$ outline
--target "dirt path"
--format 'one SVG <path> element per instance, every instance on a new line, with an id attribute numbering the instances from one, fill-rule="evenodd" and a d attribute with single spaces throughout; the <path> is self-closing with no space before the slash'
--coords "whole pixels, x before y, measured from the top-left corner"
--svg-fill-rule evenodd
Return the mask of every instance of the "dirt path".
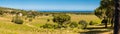
<path id="1" fill-rule="evenodd" d="M 112 27 L 104 28 L 104 26 L 100 26 L 96 27 L 98 26 L 94 27 L 92 26 L 88 28 L 85 30 L 90 30 L 86 32 L 80 32 L 80 34 L 112 34 L 113 32 L 113 28 Z"/>
<path id="2" fill-rule="evenodd" d="M 113 30 L 109 32 L 100 33 L 103 34 L 113 34 Z"/>

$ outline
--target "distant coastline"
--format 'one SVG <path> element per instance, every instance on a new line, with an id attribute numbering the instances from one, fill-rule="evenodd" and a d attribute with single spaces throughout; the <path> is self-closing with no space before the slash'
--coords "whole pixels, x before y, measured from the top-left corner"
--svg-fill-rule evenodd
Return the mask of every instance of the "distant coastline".
<path id="1" fill-rule="evenodd" d="M 40 12 L 58 12 L 69 13 L 94 13 L 94 11 L 37 11 Z"/>

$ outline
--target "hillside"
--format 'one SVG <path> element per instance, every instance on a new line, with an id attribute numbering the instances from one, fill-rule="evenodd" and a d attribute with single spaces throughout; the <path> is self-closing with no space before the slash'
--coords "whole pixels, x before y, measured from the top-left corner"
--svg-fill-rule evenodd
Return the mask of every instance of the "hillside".
<path id="1" fill-rule="evenodd" d="M 5 7 L 0 7 L 0 11 L 10 11 L 8 10 L 15 11 L 24 11 L 26 10 L 17 9 Z"/>
<path id="2" fill-rule="evenodd" d="M 86 14 L 72 13 L 50 13 L 42 12 L 44 13 L 38 12 L 32 12 L 32 14 L 29 14 L 29 12 L 23 10 L 17 9 L 8 8 L 0 7 L 0 9 L 2 12 L 1 11 L 0 13 L 4 12 L 3 13 L 5 14 L 1 15 L 0 16 L 0 34 L 80 34 L 80 32 L 86 32 L 99 30 L 100 32 L 104 32 L 104 31 L 108 33 L 112 32 L 111 31 L 111 29 L 104 28 L 102 29 L 95 29 L 91 30 L 87 29 L 78 29 L 77 27 L 75 28 L 67 28 L 60 30 L 62 29 L 51 29 L 47 28 L 49 29 L 43 28 L 40 27 L 44 25 L 47 23 L 52 24 L 56 24 L 56 23 L 52 21 L 53 17 L 53 15 L 60 14 L 65 14 L 70 16 L 71 18 L 70 17 L 71 20 L 69 21 L 77 23 L 82 20 L 86 21 L 88 24 L 92 21 L 92 22 L 96 24 L 94 25 L 88 25 L 87 28 L 100 27 L 105 27 L 103 26 L 104 25 L 100 26 L 101 22 L 101 19 L 100 19 L 96 16 L 93 14 Z M 23 24 L 17 24 L 13 22 L 11 22 L 15 16 L 14 17 L 13 14 L 11 12 L 7 11 L 4 10 L 12 10 L 14 12 L 21 12 L 23 14 L 27 14 L 24 16 L 18 16 L 23 20 Z M 32 21 L 29 21 L 29 17 L 26 16 L 31 15 L 37 16 L 34 18 L 32 18 Z M 14 13 L 14 15 L 18 14 L 16 13 Z M 48 21 L 49 18 L 49 23 Z M 111 32 L 108 32 L 109 31 Z"/>
<path id="3" fill-rule="evenodd" d="M 37 17 L 35 20 L 34 18 L 32 22 L 25 21 L 24 24 L 19 25 L 21 24 L 16 24 L 12 22 L 11 23 L 12 16 L 8 15 L 7 16 L 1 17 L 0 18 L 0 34 L 48 34 L 44 32 L 46 32 L 46 29 L 39 28 L 41 27 L 39 26 L 46 24 L 46 20 L 49 19 L 51 20 L 52 18 L 51 16 L 43 16 Z M 91 15 L 76 15 L 72 14 L 74 15 L 70 14 L 68 15 L 71 15 L 72 19 L 71 17 L 72 21 L 76 21 L 76 22 L 80 20 L 83 20 L 84 19 L 88 22 L 92 20 L 95 21 L 100 22 L 99 18 L 95 17 L 97 16 Z M 53 33 L 56 34 L 58 34 L 60 30 L 52 30 L 50 29 L 51 32 L 49 32 L 49 28 L 48 31 L 48 32 L 53 34 Z M 75 33 L 74 34 L 76 33 L 77 34 L 77 32 L 67 32 L 66 31 L 69 31 L 67 30 L 63 31 L 64 34 L 65 34 L 65 31 L 66 33 L 71 34 Z M 53 23 L 54 22 L 50 21 L 49 23 Z M 88 18 L 91 17 L 95 19 Z M 55 33 L 53 32 L 57 32 Z"/>

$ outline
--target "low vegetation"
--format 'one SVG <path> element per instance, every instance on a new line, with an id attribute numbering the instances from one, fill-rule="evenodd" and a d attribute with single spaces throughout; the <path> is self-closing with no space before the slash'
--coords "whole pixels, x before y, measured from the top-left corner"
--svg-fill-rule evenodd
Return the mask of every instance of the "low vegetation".
<path id="1" fill-rule="evenodd" d="M 22 20 L 20 16 L 16 15 L 17 16 L 13 17 L 12 22 L 16 23 L 17 24 L 23 24 L 24 21 Z"/>
<path id="2" fill-rule="evenodd" d="M 61 14 L 53 16 L 53 22 L 56 22 L 57 23 L 59 28 L 61 28 L 65 26 L 61 26 L 66 22 L 71 20 L 69 19 L 71 19 L 69 15 Z"/>
<path id="3" fill-rule="evenodd" d="M 58 32 L 66 32 L 64 34 L 68 33 L 67 34 L 73 33 L 74 34 L 76 33 L 79 34 L 78 32 L 79 32 L 83 31 L 81 32 L 86 31 L 88 30 L 84 30 L 92 26 L 99 25 L 101 24 L 101 19 L 100 19 L 93 14 L 90 13 L 90 16 L 87 12 L 87 14 L 82 14 L 76 13 L 78 14 L 74 13 L 49 13 L 45 12 L 47 13 L 41 12 L 32 11 L 18 10 L 20 11 L 13 9 L 15 10 L 11 9 L 5 9 L 7 10 L 11 10 L 9 11 L 4 11 L 5 10 L 4 9 L 0 10 L 1 11 L 3 11 L 3 12 L 4 13 L 0 12 L 2 16 L 3 14 L 2 18 L 0 15 L 0 27 L 1 31 L 0 32 L 6 32 L 4 33 L 8 32 L 6 33 L 19 34 L 42 34 L 47 32 L 48 33 L 52 33 L 56 32 L 57 34 L 61 34 Z M 22 25 L 19 25 L 20 24 Z"/>
<path id="4" fill-rule="evenodd" d="M 82 20 L 78 22 L 80 23 L 79 24 L 83 27 L 80 27 L 85 29 L 87 27 L 88 23 L 86 21 Z"/>
<path id="5" fill-rule="evenodd" d="M 79 24 L 75 22 L 71 22 L 69 26 L 69 27 L 74 28 L 78 27 Z"/>

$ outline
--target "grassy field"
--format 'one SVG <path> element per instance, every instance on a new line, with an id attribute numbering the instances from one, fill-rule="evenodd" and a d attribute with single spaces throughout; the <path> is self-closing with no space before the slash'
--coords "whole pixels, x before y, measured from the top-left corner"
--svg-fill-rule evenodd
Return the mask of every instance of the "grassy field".
<path id="1" fill-rule="evenodd" d="M 35 20 L 34 18 L 32 22 L 30 22 L 26 20 L 22 19 L 24 20 L 24 24 L 16 24 L 12 22 L 11 23 L 12 16 L 10 15 L 5 15 L 7 16 L 0 17 L 0 34 L 80 34 L 80 32 L 87 32 L 88 30 L 74 29 L 67 29 L 61 30 L 57 29 L 53 30 L 55 29 L 44 29 L 39 27 L 47 23 L 55 24 L 54 23 L 53 21 L 52 23 L 52 18 L 54 17 L 50 16 L 41 16 L 35 18 Z M 101 22 L 101 20 L 97 17 L 94 15 L 79 15 L 71 14 L 67 14 L 71 16 L 71 21 L 73 21 L 77 22 L 81 20 L 84 20 L 88 22 L 93 21 L 100 24 Z M 50 19 L 50 22 L 47 22 L 47 19 Z M 88 27 L 89 27 L 89 26 L 88 25 Z"/>

